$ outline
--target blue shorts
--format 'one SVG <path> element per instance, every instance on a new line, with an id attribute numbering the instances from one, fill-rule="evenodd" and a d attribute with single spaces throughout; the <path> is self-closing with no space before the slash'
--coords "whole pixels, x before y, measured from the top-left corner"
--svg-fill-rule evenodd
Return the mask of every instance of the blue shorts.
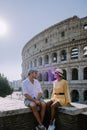
<path id="1" fill-rule="evenodd" d="M 29 107 L 30 103 L 34 102 L 33 101 L 26 99 L 24 101 L 25 106 Z M 41 98 L 40 97 L 40 102 L 44 102 L 45 101 Z"/>

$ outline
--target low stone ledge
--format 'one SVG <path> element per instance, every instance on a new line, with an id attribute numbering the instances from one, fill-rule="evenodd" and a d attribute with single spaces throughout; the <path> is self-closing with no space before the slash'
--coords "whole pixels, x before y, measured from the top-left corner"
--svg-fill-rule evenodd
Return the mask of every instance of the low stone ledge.
<path id="1" fill-rule="evenodd" d="M 24 101 L 14 99 L 6 98 L 0 98 L 0 117 L 2 117 L 6 116 L 19 114 L 31 112 L 31 109 L 30 108 L 25 106 L 24 103 Z M 58 111 L 69 115 L 76 115 L 87 112 L 87 105 L 82 104 L 78 103 L 70 103 L 75 107 L 65 107 L 63 106 L 58 108 Z"/>
<path id="2" fill-rule="evenodd" d="M 35 130 L 35 126 L 37 125 L 37 122 L 30 108 L 26 107 L 24 104 L 24 102 L 19 100 L 7 98 L 0 98 L 0 130 L 30 130 L 28 129 L 33 130 Z M 81 113 L 85 113 L 87 111 L 87 105 L 77 103 L 73 103 L 71 104 L 75 107 L 62 107 L 58 108 L 58 110 L 56 114 L 56 129 L 54 130 L 83 130 L 87 129 L 87 118 L 86 113 L 85 115 Z M 48 127 L 49 123 L 49 119 L 47 115 L 48 114 L 46 114 L 44 122 L 45 126 Z M 83 119 L 84 123 L 84 125 L 81 123 Z"/>
<path id="3" fill-rule="evenodd" d="M 86 115 L 87 117 L 87 111 L 85 112 L 80 113 L 83 115 Z"/>
<path id="4" fill-rule="evenodd" d="M 78 114 L 84 113 L 84 112 L 87 112 L 87 105 L 81 104 L 80 103 L 71 103 L 72 105 L 71 107 L 64 107 L 63 105 L 62 107 L 58 108 L 59 112 L 62 112 L 62 113 L 68 114 L 68 115 L 78 115 Z M 73 106 L 73 107 L 72 106 Z"/>

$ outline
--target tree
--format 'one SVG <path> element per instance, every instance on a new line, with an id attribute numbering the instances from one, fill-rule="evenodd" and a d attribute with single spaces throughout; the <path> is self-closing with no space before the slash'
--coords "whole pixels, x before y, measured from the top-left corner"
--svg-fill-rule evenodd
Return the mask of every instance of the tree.
<path id="1" fill-rule="evenodd" d="M 8 95 L 12 94 L 13 90 L 9 84 L 9 83 L 6 77 L 3 77 L 5 76 L 0 74 L 0 96 L 3 97 L 7 96 Z"/>

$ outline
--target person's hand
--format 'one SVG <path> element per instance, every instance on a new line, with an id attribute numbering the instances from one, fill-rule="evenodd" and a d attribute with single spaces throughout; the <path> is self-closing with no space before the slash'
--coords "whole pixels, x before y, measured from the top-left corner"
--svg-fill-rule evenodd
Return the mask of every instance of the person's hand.
<path id="1" fill-rule="evenodd" d="M 38 106 L 40 105 L 40 101 L 36 99 L 35 102 Z"/>
<path id="2" fill-rule="evenodd" d="M 75 107 L 70 103 L 68 101 L 67 106 L 70 107 Z"/>

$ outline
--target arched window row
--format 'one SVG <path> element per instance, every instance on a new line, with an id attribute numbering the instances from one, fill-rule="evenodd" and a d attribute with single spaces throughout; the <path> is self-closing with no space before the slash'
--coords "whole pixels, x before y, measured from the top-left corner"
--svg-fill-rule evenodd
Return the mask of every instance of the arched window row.
<path id="1" fill-rule="evenodd" d="M 40 73 L 38 75 L 38 80 L 41 81 L 54 81 L 55 79 L 54 75 L 52 73 L 50 69 L 48 72 Z M 72 70 L 71 68 L 71 80 L 78 80 L 78 74 L 79 76 L 78 72 L 78 69 L 77 68 L 73 68 Z M 83 69 L 83 80 L 87 80 L 87 67 L 86 67 L 84 68 Z M 66 70 L 64 69 L 63 68 L 64 79 L 68 80 L 67 79 L 67 75 L 68 75 Z"/>
<path id="2" fill-rule="evenodd" d="M 75 89 L 70 92 L 71 98 L 71 102 L 79 102 L 80 98 L 80 93 L 79 92 L 79 91 Z M 44 94 L 43 98 L 49 98 L 50 95 L 52 95 L 52 91 L 50 91 L 47 89 L 46 88 L 43 92 L 43 96 Z M 87 90 L 84 90 L 83 95 L 82 94 L 81 96 L 83 96 L 83 100 L 85 104 L 86 103 L 87 105 Z"/>
<path id="3" fill-rule="evenodd" d="M 67 55 L 69 55 L 65 49 L 63 50 L 61 50 L 59 55 L 58 56 L 57 52 L 52 52 L 54 53 L 47 55 L 49 54 L 47 54 L 42 57 L 37 58 L 29 62 L 29 65 L 28 65 L 30 68 L 44 65 L 51 63 L 49 62 L 50 60 L 51 62 L 52 63 L 57 63 L 59 59 L 62 63 L 62 61 L 67 61 L 68 60 Z M 79 48 L 78 47 L 74 47 L 73 49 L 72 47 L 69 53 L 70 53 L 70 58 L 71 60 L 76 59 L 78 59 L 79 55 Z M 85 54 L 84 53 L 85 48 L 87 48 L 87 46 L 84 46 L 83 48 L 83 52 L 81 53 Z M 84 55 L 83 58 L 85 58 Z M 27 68 L 26 66 L 25 68 Z"/>

